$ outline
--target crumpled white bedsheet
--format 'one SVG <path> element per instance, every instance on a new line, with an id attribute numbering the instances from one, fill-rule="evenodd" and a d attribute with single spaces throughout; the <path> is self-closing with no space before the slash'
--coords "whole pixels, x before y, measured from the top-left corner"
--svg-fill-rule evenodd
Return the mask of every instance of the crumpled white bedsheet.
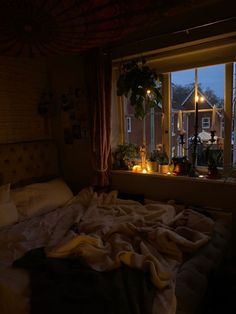
<path id="1" fill-rule="evenodd" d="M 68 252 L 68 247 L 78 239 L 84 236 L 100 240 L 104 243 L 107 234 L 114 232 L 114 226 L 128 230 L 127 226 L 134 230 L 142 230 L 145 237 L 149 236 L 150 242 L 139 240 L 139 249 L 143 247 L 142 253 L 145 254 L 145 246 L 150 249 L 146 254 L 153 254 L 155 259 L 159 259 L 158 263 L 164 266 L 166 277 L 161 275 L 159 279 L 165 278 L 163 287 L 160 281 L 151 270 L 154 284 L 159 288 L 154 304 L 153 313 L 164 314 L 172 314 L 176 312 L 175 283 L 177 277 L 177 297 L 181 300 L 181 290 L 185 291 L 185 286 L 178 285 L 178 278 L 183 281 L 185 271 L 191 272 L 191 261 L 194 261 L 194 257 L 180 266 L 184 260 L 180 250 L 184 248 L 190 252 L 196 251 L 201 247 L 206 248 L 211 242 L 207 244 L 212 234 L 215 225 L 212 220 L 189 209 L 176 213 L 173 205 L 163 204 L 149 204 L 145 206 L 133 201 L 119 200 L 115 191 L 108 194 L 104 193 L 99 195 L 90 188 L 81 191 L 68 205 L 41 216 L 35 217 L 9 227 L 1 228 L 0 233 L 0 314 L 24 314 L 29 313 L 29 280 L 27 272 L 16 269 L 12 270 L 11 266 L 13 262 L 21 257 L 29 250 L 40 247 L 46 247 L 46 251 L 53 256 L 62 256 L 70 253 L 75 254 L 74 248 Z M 135 266 L 134 259 L 125 258 L 134 250 L 131 242 L 125 251 L 123 262 L 131 261 L 130 266 L 139 267 L 139 255 Z M 99 270 L 99 266 L 106 267 L 103 263 L 99 265 L 88 260 L 92 267 Z M 73 224 L 83 233 L 78 236 L 71 228 Z M 113 264 L 108 267 L 117 267 L 117 258 Z M 155 248 L 151 245 L 153 241 L 159 244 Z M 200 275 L 206 277 L 208 269 Z M 213 254 L 213 264 L 217 256 Z M 163 245 L 163 243 L 168 244 L 169 240 L 171 245 Z M 159 292 L 164 287 L 164 293 Z M 127 235 L 120 233 L 123 237 Z M 157 275 L 159 270 L 157 266 Z M 202 278 L 204 283 L 206 279 Z M 163 237 L 163 241 L 159 240 Z M 162 251 L 160 255 L 159 249 Z"/>

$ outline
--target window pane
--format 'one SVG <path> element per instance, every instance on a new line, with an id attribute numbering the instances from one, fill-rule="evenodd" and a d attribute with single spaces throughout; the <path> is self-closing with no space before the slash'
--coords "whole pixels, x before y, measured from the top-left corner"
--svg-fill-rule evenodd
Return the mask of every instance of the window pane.
<path id="1" fill-rule="evenodd" d="M 192 142 L 195 131 L 196 118 L 195 117 L 195 78 L 197 82 L 198 95 L 202 101 L 198 100 L 198 130 L 199 142 L 197 146 L 197 166 L 207 166 L 209 161 L 207 158 L 207 153 L 209 149 L 218 167 L 223 167 L 223 161 L 224 117 L 223 113 L 224 103 L 224 65 L 216 65 L 206 67 L 198 68 L 196 73 L 194 69 L 183 71 L 173 72 L 171 84 L 172 88 L 172 157 L 176 156 L 180 157 L 184 155 L 191 159 L 191 154 Z M 180 144 L 180 133 L 184 133 L 184 139 L 185 143 L 184 148 Z M 214 131 L 214 142 L 211 142 L 211 131 Z"/>
<path id="2" fill-rule="evenodd" d="M 194 131 L 194 76 L 194 69 L 189 70 L 185 70 L 171 73 L 171 99 L 172 105 L 171 112 L 172 138 L 171 136 L 172 157 L 180 157 L 185 156 L 189 157 L 189 150 L 183 150 L 180 144 L 180 133 L 183 133 L 184 137 L 185 144 L 184 146 L 188 147 L 190 135 L 192 135 Z"/>
<path id="3" fill-rule="evenodd" d="M 146 117 L 142 120 L 136 119 L 134 115 L 134 108 L 130 105 L 128 100 L 125 98 L 125 124 L 126 122 L 125 129 L 125 143 L 131 143 L 136 144 L 140 146 L 146 143 L 146 149 L 147 157 L 150 156 L 151 152 L 156 149 L 157 145 L 162 143 L 162 105 L 160 102 L 157 108 L 152 108 L 147 112 Z"/>
<path id="4" fill-rule="evenodd" d="M 206 129 L 199 125 L 199 136 L 201 137 L 203 145 L 199 145 L 198 162 L 199 165 L 207 165 L 206 154 L 206 149 L 210 149 L 213 157 L 215 160 L 218 167 L 223 167 L 223 157 L 224 135 L 224 89 L 225 65 L 223 64 L 211 66 L 203 67 L 198 69 L 198 83 L 199 93 L 203 93 L 202 94 L 205 100 L 201 105 L 200 103 L 199 116 L 210 119 L 210 127 Z M 215 131 L 215 135 L 213 144 L 209 141 L 204 140 L 209 138 L 211 138 L 211 131 Z"/>

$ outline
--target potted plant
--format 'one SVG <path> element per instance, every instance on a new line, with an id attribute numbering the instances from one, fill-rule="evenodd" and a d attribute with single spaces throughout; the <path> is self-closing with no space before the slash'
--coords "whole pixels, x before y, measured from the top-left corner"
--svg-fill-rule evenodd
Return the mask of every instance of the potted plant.
<path id="1" fill-rule="evenodd" d="M 207 162 L 208 170 L 207 178 L 211 179 L 215 179 L 219 178 L 218 168 L 217 167 L 218 161 L 221 155 L 221 152 L 218 150 L 216 150 L 212 149 L 211 145 L 207 147 L 205 151 L 205 157 Z"/>
<path id="2" fill-rule="evenodd" d="M 162 81 L 162 75 L 157 73 L 152 69 L 149 66 L 145 65 L 145 61 L 139 62 L 137 60 L 133 60 L 123 65 L 123 72 L 119 77 L 117 83 L 117 96 L 124 96 L 129 99 L 130 103 L 134 108 L 135 117 L 142 120 L 145 116 L 148 109 L 151 108 L 156 107 L 161 100 L 162 99 L 160 82 Z"/>
<path id="3" fill-rule="evenodd" d="M 173 170 L 173 174 L 176 175 L 187 175 L 189 173 L 190 167 L 190 163 L 187 158 L 188 157 L 184 156 L 182 157 L 173 157 L 172 160 L 174 169 Z"/>
<path id="4" fill-rule="evenodd" d="M 169 171 L 169 159 L 164 146 L 161 144 L 159 144 L 157 150 L 157 159 L 159 166 L 158 165 L 159 171 L 160 173 L 165 174 Z"/>
<path id="5" fill-rule="evenodd" d="M 133 166 L 135 163 L 135 159 L 137 158 L 138 154 L 138 146 L 135 144 L 131 143 L 127 143 L 125 144 L 119 144 L 116 149 L 113 153 L 114 162 L 113 164 L 113 168 L 116 169 L 131 170 Z"/>
<path id="6" fill-rule="evenodd" d="M 155 150 L 153 151 L 152 151 L 147 161 L 147 170 L 153 172 L 157 171 L 158 166 L 157 155 L 156 150 Z"/>

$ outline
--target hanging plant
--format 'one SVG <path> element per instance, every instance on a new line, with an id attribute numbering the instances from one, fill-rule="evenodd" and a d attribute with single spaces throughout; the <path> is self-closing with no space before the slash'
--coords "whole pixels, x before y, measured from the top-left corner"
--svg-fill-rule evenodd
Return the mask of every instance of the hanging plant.
<path id="1" fill-rule="evenodd" d="M 123 65 L 123 72 L 119 77 L 117 83 L 117 96 L 124 96 L 129 99 L 130 103 L 134 108 L 135 117 L 139 119 L 143 119 L 150 108 L 155 108 L 162 99 L 161 90 L 162 74 L 158 74 L 152 69 L 149 66 L 145 65 L 145 61 L 143 59 L 141 62 L 134 60 Z"/>

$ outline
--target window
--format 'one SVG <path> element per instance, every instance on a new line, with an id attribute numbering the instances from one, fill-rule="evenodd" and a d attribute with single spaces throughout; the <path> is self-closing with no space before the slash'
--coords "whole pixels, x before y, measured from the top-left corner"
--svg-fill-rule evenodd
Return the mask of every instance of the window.
<path id="1" fill-rule="evenodd" d="M 203 52 L 195 50 L 191 47 L 186 47 L 186 53 L 176 54 L 173 47 L 173 55 L 168 51 L 168 58 L 161 52 L 158 58 L 158 51 L 156 59 L 150 62 L 150 66 L 160 71 L 164 74 L 162 103 L 156 108 L 149 111 L 143 121 L 136 120 L 132 114 L 132 108 L 129 108 L 129 104 L 125 101 L 125 114 L 129 113 L 128 116 L 132 117 L 132 132 L 127 136 L 129 130 L 124 128 L 124 138 L 131 142 L 141 146 L 145 141 L 148 155 L 160 144 L 164 145 L 171 160 L 174 156 L 186 156 L 191 160 L 191 143 L 195 130 L 196 119 L 195 114 L 195 90 L 197 85 L 197 94 L 204 100 L 198 106 L 198 135 L 200 140 L 197 146 L 197 166 L 207 166 L 205 158 L 205 152 L 207 148 L 214 149 L 217 156 L 217 166 L 221 168 L 227 174 L 232 173 L 232 169 L 236 169 L 236 145 L 234 145 L 234 139 L 236 136 L 236 63 L 233 63 L 229 48 L 209 46 L 209 55 L 206 54 L 207 48 L 207 42 Z M 221 63 L 219 63 L 219 50 L 227 49 L 221 55 Z M 182 145 L 180 134 L 183 138 L 184 143 Z M 188 48 L 191 52 L 188 56 Z M 197 73 L 197 83 L 196 80 L 196 71 Z"/>
<path id="2" fill-rule="evenodd" d="M 210 127 L 210 117 L 202 117 L 202 129 L 209 129 Z"/>
<path id="3" fill-rule="evenodd" d="M 127 133 L 131 133 L 131 117 L 126 117 L 126 127 Z"/>

